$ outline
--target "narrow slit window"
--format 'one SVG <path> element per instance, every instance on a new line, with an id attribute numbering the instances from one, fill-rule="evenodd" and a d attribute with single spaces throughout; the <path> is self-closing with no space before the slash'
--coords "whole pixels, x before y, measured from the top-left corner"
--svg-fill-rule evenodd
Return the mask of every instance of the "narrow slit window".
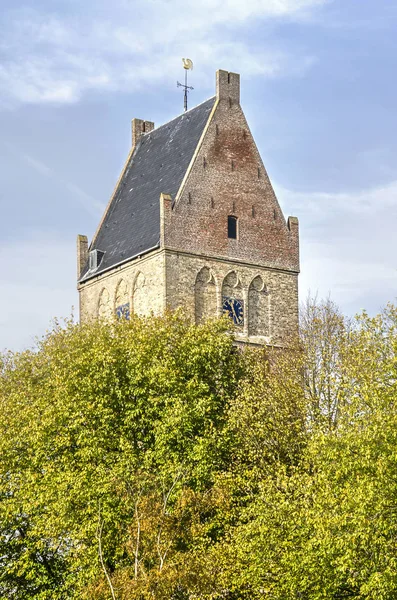
<path id="1" fill-rule="evenodd" d="M 237 221 L 238 221 L 237 217 L 233 216 L 228 216 L 228 238 L 233 239 L 237 239 Z"/>

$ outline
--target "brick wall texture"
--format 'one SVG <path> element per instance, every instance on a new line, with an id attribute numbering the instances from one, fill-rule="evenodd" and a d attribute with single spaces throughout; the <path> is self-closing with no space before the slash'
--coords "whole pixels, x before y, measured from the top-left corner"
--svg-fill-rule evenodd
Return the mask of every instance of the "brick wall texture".
<path id="1" fill-rule="evenodd" d="M 222 314 L 222 298 L 226 296 L 239 299 L 244 308 L 243 322 L 237 328 L 239 338 L 243 341 L 281 345 L 284 339 L 298 328 L 298 315 L 299 232 L 297 218 L 285 220 L 240 105 L 240 75 L 217 71 L 217 100 L 180 189 L 175 199 L 162 195 L 160 199 L 161 221 L 160 249 L 80 285 L 81 318 L 113 312 L 119 301 L 128 300 L 132 310 L 141 314 L 160 313 L 166 308 L 174 309 L 184 306 L 191 317 L 197 321 Z M 227 222 L 230 214 L 238 218 L 238 239 L 228 238 Z"/>

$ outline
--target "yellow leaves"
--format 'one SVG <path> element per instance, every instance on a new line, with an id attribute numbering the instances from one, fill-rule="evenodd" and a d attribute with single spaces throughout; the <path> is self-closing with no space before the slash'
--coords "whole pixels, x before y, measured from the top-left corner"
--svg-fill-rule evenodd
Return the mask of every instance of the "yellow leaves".
<path id="1" fill-rule="evenodd" d="M 118 588 L 118 597 L 163 597 L 161 590 L 170 595 L 183 578 L 194 577 L 190 559 L 192 547 L 207 543 L 213 513 L 220 509 L 220 499 L 212 500 L 213 467 L 224 463 L 222 443 L 214 444 L 218 421 L 222 422 L 228 402 L 235 390 L 239 360 L 223 322 L 196 327 L 180 315 L 108 323 L 92 322 L 79 327 L 70 323 L 48 335 L 36 352 L 3 359 L 0 383 L 0 398 L 6 419 L 1 422 L 0 451 L 0 515 L 2 527 L 10 528 L 17 514 L 24 514 L 30 529 L 31 549 L 26 556 L 24 546 L 16 546 L 7 559 L 11 563 L 25 555 L 24 577 L 40 581 L 44 553 L 50 555 L 49 572 L 40 598 L 65 597 L 68 582 L 73 581 L 73 597 L 109 597 L 106 572 Z M 102 563 L 98 554 L 98 512 L 100 505 Z M 24 586 L 25 597 L 39 598 Z M 51 570 L 51 565 L 59 565 L 59 579 Z"/>
<path id="2" fill-rule="evenodd" d="M 193 326 L 181 314 L 77 326 L 70 323 L 47 336 L 37 352 L 4 357 L 1 362 L 0 391 L 0 556 L 7 556 L 9 586 L 22 585 L 23 598 L 41 600 L 64 598 L 109 599 L 112 584 L 117 599 L 200 600 L 257 600 L 267 596 L 275 600 L 300 597 L 310 600 L 341 597 L 390 598 L 396 594 L 397 520 L 396 308 L 390 307 L 376 319 L 363 315 L 352 327 L 329 301 L 321 306 L 307 306 L 302 341 L 283 351 L 236 351 L 224 321 Z M 99 536 L 103 561 L 99 557 Z"/>

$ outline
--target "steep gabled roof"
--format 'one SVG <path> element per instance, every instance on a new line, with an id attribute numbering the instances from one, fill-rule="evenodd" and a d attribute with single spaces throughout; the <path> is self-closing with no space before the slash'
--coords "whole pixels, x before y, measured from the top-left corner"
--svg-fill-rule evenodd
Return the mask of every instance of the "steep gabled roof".
<path id="1" fill-rule="evenodd" d="M 105 253 L 98 269 L 90 271 L 88 263 L 83 269 L 80 281 L 86 280 L 120 263 L 159 246 L 160 238 L 160 204 L 159 199 L 162 192 L 170 195 L 175 198 L 197 146 L 216 98 L 212 98 L 149 133 L 143 135 L 128 163 L 106 214 L 90 250 L 97 249 Z"/>

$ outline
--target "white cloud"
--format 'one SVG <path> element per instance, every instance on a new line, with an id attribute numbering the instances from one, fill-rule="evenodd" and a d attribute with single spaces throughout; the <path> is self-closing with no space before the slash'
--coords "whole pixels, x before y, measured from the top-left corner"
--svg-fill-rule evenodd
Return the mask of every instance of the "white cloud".
<path id="1" fill-rule="evenodd" d="M 72 306 L 77 306 L 76 279 L 75 275 L 76 261 L 73 241 L 56 240 L 46 233 L 41 236 L 37 235 L 23 242 L 0 245 L 0 261 L 3 266 L 0 278 L 0 285 L 2 292 L 0 296 L 0 352 L 4 349 L 19 350 L 34 345 L 35 337 L 43 335 L 47 329 L 51 327 L 51 320 L 56 317 L 67 318 L 72 314 Z"/>
<path id="2" fill-rule="evenodd" d="M 394 301 L 397 295 L 397 268 L 391 259 L 382 261 L 360 260 L 351 255 L 343 243 L 337 252 L 331 243 L 311 242 L 302 238 L 301 243 L 301 258 L 300 297 L 302 301 L 310 292 L 318 293 L 321 298 L 330 295 L 340 305 L 346 313 L 352 314 L 364 309 L 376 312 L 389 301 Z"/>
<path id="3" fill-rule="evenodd" d="M 0 87 L 3 107 L 15 103 L 76 103 L 87 90 L 134 90 L 145 84 L 174 81 L 173 75 L 180 72 L 180 57 L 190 55 L 200 66 L 198 81 L 205 80 L 205 72 L 220 67 L 243 71 L 246 77 L 257 75 L 268 77 L 283 76 L 287 74 L 298 75 L 312 65 L 314 57 L 302 55 L 292 56 L 282 48 L 268 41 L 265 30 L 259 45 L 255 45 L 249 35 L 241 35 L 241 28 L 277 20 L 301 18 L 331 0 L 201 0 L 137 0 L 133 3 L 117 0 L 110 7 L 106 3 L 90 6 L 85 3 L 85 11 L 71 16 L 41 13 L 32 9 L 11 11 L 3 15 L 2 29 L 5 33 L 0 44 L 0 52 L 3 58 L 0 70 Z M 101 18 L 94 16 L 99 5 Z"/>
<path id="4" fill-rule="evenodd" d="M 340 193 L 310 192 L 310 193 L 291 191 L 281 186 L 277 186 L 278 194 L 283 200 L 293 210 L 298 210 L 309 215 L 318 214 L 326 214 L 330 212 L 340 214 L 344 212 L 352 214 L 368 214 L 391 207 L 397 207 L 397 181 L 392 181 L 386 185 L 350 193 Z"/>
<path id="5" fill-rule="evenodd" d="M 291 191 L 281 187 L 277 188 L 278 196 L 287 213 L 298 216 L 300 224 L 301 265 L 300 288 L 300 298 L 304 299 L 309 290 L 324 297 L 330 294 L 342 307 L 347 313 L 354 313 L 363 308 L 376 312 L 389 301 L 394 301 L 397 295 L 397 238 L 395 234 L 395 223 L 397 219 L 397 181 L 393 181 L 386 185 L 376 188 L 349 193 L 307 193 Z"/>

